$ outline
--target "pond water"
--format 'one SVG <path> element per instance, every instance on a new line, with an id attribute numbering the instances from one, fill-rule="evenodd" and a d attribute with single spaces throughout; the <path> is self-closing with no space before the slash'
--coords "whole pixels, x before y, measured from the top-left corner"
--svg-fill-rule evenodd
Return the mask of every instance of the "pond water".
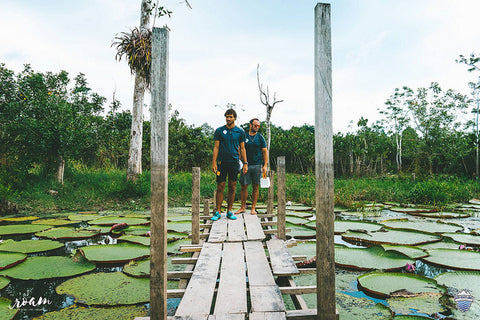
<path id="1" fill-rule="evenodd" d="M 14 319 L 32 319 L 48 312 L 59 310 L 74 306 L 74 298 L 66 294 L 57 294 L 55 288 L 69 278 L 34 280 L 20 280 L 12 279 L 6 287 L 0 290 L 0 296 L 11 300 L 11 306 L 26 301 L 45 299 L 36 305 L 26 304 L 20 308 Z M 360 301 L 369 301 L 373 304 L 380 303 L 388 307 L 388 300 L 371 297 L 358 288 L 357 276 L 368 272 L 337 268 L 337 291 Z M 379 222 L 389 219 L 407 218 L 414 221 L 437 221 L 438 218 L 428 218 L 411 216 L 405 213 L 396 212 L 386 209 L 359 213 L 336 212 L 336 220 Z M 36 256 L 72 256 L 78 248 L 88 247 L 94 245 L 116 244 L 118 239 L 108 234 L 101 234 L 92 238 L 72 241 L 56 240 L 64 244 L 61 248 L 43 253 L 28 254 L 29 257 Z M 189 243 L 185 236 L 180 236 L 189 230 L 189 220 L 190 208 L 182 207 L 169 210 L 175 229 L 178 233 L 169 244 L 170 259 L 175 255 L 180 253 L 178 249 L 180 244 Z M 287 212 L 294 227 L 290 235 L 295 238 L 296 234 L 308 234 L 310 229 L 304 227 L 301 219 L 305 219 L 305 224 L 315 219 L 312 215 L 307 212 L 287 210 Z M 449 270 L 431 265 L 426 262 L 417 259 L 415 263 L 416 268 L 415 273 L 429 278 L 434 277 Z M 461 224 L 464 228 L 463 233 L 480 228 L 478 213 L 466 218 L 450 219 L 446 221 Z M 91 273 L 113 273 L 123 270 L 125 263 L 97 265 Z M 298 241 L 298 248 L 292 248 L 292 254 L 297 254 L 298 249 L 309 258 L 315 256 L 315 246 L 302 246 L 303 241 L 311 241 L 302 236 Z M 5 235 L 0 238 L 4 241 L 11 239 L 16 241 L 25 240 L 37 240 L 44 239 L 31 234 L 13 236 Z M 360 243 L 354 243 L 343 240 L 341 235 L 335 235 L 335 243 L 352 248 L 363 248 L 367 245 Z M 310 275 L 295 278 L 297 285 L 315 285 L 315 277 Z M 174 313 L 180 299 L 169 299 L 168 303 L 170 316 Z M 315 308 L 316 304 L 315 295 L 304 295 L 306 301 L 310 308 Z M 82 221 L 67 227 L 83 228 L 92 227 L 87 221 Z M 185 265 L 173 265 L 169 262 L 168 271 L 184 269 Z M 285 301 L 287 308 L 294 309 L 293 304 L 287 295 Z M 169 281 L 169 288 L 178 288 L 178 282 Z M 411 310 L 410 314 L 427 316 L 427 314 Z M 12 222 L 0 221 L 0 226 L 14 223 Z M 357 319 L 358 317 L 352 313 L 350 318 Z M 345 313 L 343 318 L 349 318 L 349 314 Z M 116 212 L 115 215 L 119 216 L 125 214 Z M 445 316 L 444 314 L 436 314 L 441 318 Z M 26 221 L 21 224 L 30 224 L 30 221 Z M 144 212 L 137 215 L 147 216 Z M 142 305 L 148 308 L 148 302 Z M 110 211 L 107 215 L 114 215 Z"/>

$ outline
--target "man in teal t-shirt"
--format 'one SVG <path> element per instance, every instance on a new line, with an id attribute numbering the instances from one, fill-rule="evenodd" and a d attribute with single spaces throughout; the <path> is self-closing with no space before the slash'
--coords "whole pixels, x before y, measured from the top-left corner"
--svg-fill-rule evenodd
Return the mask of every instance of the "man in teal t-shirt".
<path id="1" fill-rule="evenodd" d="M 240 177 L 241 191 L 241 208 L 234 213 L 242 213 L 246 211 L 246 202 L 248 194 L 248 185 L 252 183 L 252 199 L 251 214 L 256 214 L 256 204 L 258 199 L 260 178 L 263 176 L 265 177 L 267 172 L 268 158 L 268 154 L 266 142 L 263 136 L 258 131 L 260 127 L 260 121 L 256 118 L 250 120 L 250 128 L 248 133 L 246 136 L 245 144 L 247 159 L 249 165 L 248 172 L 242 173 Z"/>
<path id="2" fill-rule="evenodd" d="M 216 174 L 217 188 L 215 203 L 216 209 L 215 213 L 211 220 L 216 221 L 221 217 L 221 207 L 223 200 L 226 181 L 228 176 L 227 216 L 227 218 L 234 220 L 238 218 L 232 213 L 232 208 L 235 196 L 236 185 L 238 178 L 240 154 L 241 154 L 241 159 L 244 163 L 242 169 L 245 174 L 248 170 L 248 165 L 245 147 L 245 133 L 242 128 L 235 126 L 235 121 L 237 117 L 236 111 L 232 109 L 228 109 L 224 115 L 226 119 L 226 125 L 217 128 L 214 134 L 214 139 L 215 143 L 213 152 L 212 167 L 213 172 Z"/>

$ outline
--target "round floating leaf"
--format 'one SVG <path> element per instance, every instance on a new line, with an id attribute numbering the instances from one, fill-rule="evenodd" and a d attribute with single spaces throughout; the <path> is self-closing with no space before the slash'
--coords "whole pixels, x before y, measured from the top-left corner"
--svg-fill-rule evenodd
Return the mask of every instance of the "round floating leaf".
<path id="1" fill-rule="evenodd" d="M 4 277 L 0 277 L 0 290 L 6 287 L 10 282 L 10 280 L 9 279 Z"/>
<path id="2" fill-rule="evenodd" d="M 0 250 L 0 270 L 6 269 L 14 266 L 24 261 L 27 257 L 27 255 L 23 253 L 9 252 L 1 252 Z"/>
<path id="3" fill-rule="evenodd" d="M 305 212 L 314 211 L 314 208 L 309 206 L 301 205 L 292 205 L 290 206 L 286 206 L 286 210 L 289 211 L 294 211 Z"/>
<path id="4" fill-rule="evenodd" d="M 188 238 L 189 236 L 189 234 L 188 233 L 178 232 L 172 232 L 172 231 L 167 233 L 167 241 L 170 242 L 176 241 L 182 239 Z"/>
<path id="5" fill-rule="evenodd" d="M 96 225 L 92 225 L 84 228 L 84 230 L 94 231 L 101 234 L 106 234 L 110 233 L 111 227 L 112 226 L 104 226 Z M 121 230 L 119 231 L 124 231 L 125 229 Z"/>
<path id="6" fill-rule="evenodd" d="M 59 227 L 55 228 L 34 234 L 39 237 L 54 239 L 71 240 L 84 239 L 91 238 L 99 234 L 99 231 L 94 231 L 83 229 L 78 229 L 66 227 Z"/>
<path id="7" fill-rule="evenodd" d="M 404 213 L 429 213 L 438 212 L 438 210 L 434 208 L 418 207 L 392 207 L 388 209 L 391 210 L 389 211 Z"/>
<path id="8" fill-rule="evenodd" d="M 12 217 L 4 218 L 0 219 L 1 221 L 14 222 L 32 221 L 40 218 L 36 216 L 24 216 L 22 217 Z"/>
<path id="9" fill-rule="evenodd" d="M 150 259 L 145 259 L 147 260 L 133 261 L 132 261 L 126 265 L 123 269 L 123 272 L 131 276 L 135 277 L 139 277 L 146 278 L 150 277 Z"/>
<path id="10" fill-rule="evenodd" d="M 432 249 L 428 250 L 429 256 L 422 259 L 427 262 L 434 265 L 450 269 L 465 270 L 470 270 L 475 271 L 480 270 L 480 253 L 472 251 L 465 250 L 445 249 Z"/>
<path id="11" fill-rule="evenodd" d="M 429 251 L 431 249 L 440 249 L 438 248 L 445 249 L 458 249 L 460 245 L 460 243 L 455 242 L 452 240 L 448 238 L 444 238 L 442 241 L 433 243 L 429 243 L 418 246 L 418 248 Z"/>
<path id="12" fill-rule="evenodd" d="M 92 262 L 99 263 L 113 263 L 118 264 L 127 262 L 131 260 L 141 259 L 150 255 L 150 248 L 143 245 L 128 243 L 123 243 L 108 245 L 99 245 L 84 247 L 78 250 L 80 250 L 85 258 Z"/>
<path id="13" fill-rule="evenodd" d="M 387 298 L 387 302 L 391 310 L 396 314 L 408 314 L 413 312 L 417 313 L 428 314 L 432 315 L 437 314 L 447 311 L 447 310 L 440 302 L 440 298 L 444 295 L 441 293 L 427 292 L 429 293 L 424 293 L 416 294 L 413 296 L 404 297 L 402 296 L 394 296 Z"/>
<path id="14" fill-rule="evenodd" d="M 388 307 L 380 303 L 376 303 L 369 299 L 365 298 L 358 298 L 341 292 L 335 291 L 336 305 L 338 309 L 340 319 L 370 320 L 375 319 L 391 319 L 391 312 Z M 306 301 L 310 308 L 316 308 L 316 295 L 304 295 Z M 310 300 L 315 300 L 311 302 Z"/>
<path id="15" fill-rule="evenodd" d="M 113 230 L 112 233 L 115 234 L 119 234 L 123 233 L 133 235 L 145 235 L 149 230 L 150 232 L 150 226 L 128 226 L 127 228 L 119 230 Z"/>
<path id="16" fill-rule="evenodd" d="M 48 251 L 56 249 L 63 247 L 63 244 L 59 242 L 50 240 L 30 240 L 14 241 L 9 239 L 0 244 L 0 251 L 18 252 L 25 253 L 35 253 Z"/>
<path id="17" fill-rule="evenodd" d="M 421 232 L 408 231 L 402 230 L 389 230 L 387 231 L 381 231 L 365 233 L 360 233 L 356 232 L 348 231 L 342 235 L 342 239 L 349 242 L 354 243 L 359 242 L 363 244 L 381 244 L 404 245 L 413 246 L 432 242 L 441 241 L 441 236 L 429 234 Z"/>
<path id="18" fill-rule="evenodd" d="M 12 320 L 19 310 L 20 309 L 15 308 L 11 308 L 11 305 L 12 301 L 6 298 L 2 297 L 0 297 L 0 319 L 3 320 Z"/>
<path id="19" fill-rule="evenodd" d="M 350 248 L 337 246 L 335 249 L 335 262 L 337 266 L 360 270 L 366 270 L 377 269 L 390 270 L 401 269 L 408 263 L 412 264 L 415 262 L 407 256 L 397 251 L 386 251 L 380 246 L 374 246 L 367 248 Z"/>
<path id="20" fill-rule="evenodd" d="M 297 239 L 315 239 L 316 237 L 316 230 L 310 227 L 297 225 L 286 222 L 286 228 L 290 228 L 291 232 L 288 233 L 291 235 L 295 235 L 293 236 Z"/>
<path id="21" fill-rule="evenodd" d="M 33 226 L 34 225 L 38 224 L 43 225 L 57 226 L 70 225 L 80 223 L 77 221 L 73 221 L 65 219 L 42 219 L 38 220 L 32 221 Z"/>
<path id="22" fill-rule="evenodd" d="M 128 320 L 137 318 L 147 316 L 148 310 L 143 306 L 121 306 L 108 308 L 82 307 L 77 307 L 73 307 L 67 308 L 57 311 L 45 313 L 45 314 L 34 319 L 43 320 L 90 320 L 94 319 L 111 320 Z"/>
<path id="23" fill-rule="evenodd" d="M 129 235 L 125 235 L 120 237 L 116 240 L 119 242 L 123 242 L 122 241 L 140 244 L 147 246 L 150 246 L 150 239 L 149 237 L 141 236 Z"/>
<path id="24" fill-rule="evenodd" d="M 335 234 L 340 234 L 346 232 L 347 230 L 356 231 L 360 231 L 367 232 L 380 230 L 382 227 L 382 225 L 376 223 L 372 223 L 359 221 L 337 220 L 335 221 L 334 222 L 334 230 Z M 310 222 L 309 224 L 306 225 L 310 225 Z"/>
<path id="25" fill-rule="evenodd" d="M 419 248 L 411 246 L 405 246 L 387 245 L 385 244 L 381 246 L 386 250 L 398 251 L 413 259 L 416 259 L 428 256 L 428 252 L 425 251 Z"/>
<path id="26" fill-rule="evenodd" d="M 393 229 L 404 229 L 434 233 L 455 232 L 464 230 L 462 226 L 453 224 L 445 223 L 440 221 L 434 222 L 433 221 L 417 220 L 413 221 L 405 219 L 394 219 L 390 220 L 382 221 L 381 224 Z"/>
<path id="27" fill-rule="evenodd" d="M 128 276 L 122 272 L 115 272 L 113 273 L 95 273 L 86 275 L 68 280 L 57 286 L 56 291 L 59 294 L 64 294 L 73 295 L 78 303 L 90 305 L 128 305 L 133 304 L 146 303 L 150 301 L 149 279 L 136 278 Z"/>
<path id="28" fill-rule="evenodd" d="M 185 245 L 191 244 L 191 243 L 190 239 L 184 238 L 186 239 L 180 239 L 176 241 L 167 243 L 167 252 L 170 253 L 175 254 L 179 254 L 180 250 L 180 246 Z"/>
<path id="29" fill-rule="evenodd" d="M 446 272 L 439 275 L 435 278 L 438 284 L 444 285 L 444 286 L 457 289 L 458 290 L 467 289 L 471 292 L 474 297 L 480 297 L 480 272 L 470 271 L 456 271 L 454 272 Z"/>
<path id="30" fill-rule="evenodd" d="M 74 221 L 90 221 L 99 218 L 99 215 L 97 214 L 73 214 L 68 216 L 68 219 Z"/>
<path id="31" fill-rule="evenodd" d="M 406 296 L 408 295 L 413 296 L 420 293 L 443 293 L 446 291 L 444 287 L 439 286 L 436 281 L 419 275 L 404 273 L 394 273 L 372 272 L 359 276 L 358 279 L 359 286 L 362 290 L 371 295 L 383 297 L 389 297 L 393 295 L 398 296 Z"/>
<path id="32" fill-rule="evenodd" d="M 95 269 L 95 265 L 82 258 L 74 258 L 59 256 L 33 256 L 35 257 L 30 257 L 23 263 L 16 266 L 15 267 L 0 271 L 0 275 L 5 275 L 12 278 L 23 280 L 33 280 L 69 277 L 85 273 Z"/>
<path id="33" fill-rule="evenodd" d="M 443 233 L 442 235 L 451 239 L 457 242 L 464 244 L 476 246 L 480 246 L 480 237 L 479 235 L 475 235 L 462 233 Z"/>
<path id="34" fill-rule="evenodd" d="M 415 216 L 425 217 L 436 218 L 452 219 L 453 218 L 465 218 L 471 216 L 467 213 L 463 213 L 447 212 L 409 212 L 408 214 Z"/>
<path id="35" fill-rule="evenodd" d="M 291 255 L 299 255 L 306 256 L 308 260 L 309 259 L 316 255 L 316 242 L 314 241 L 297 241 L 297 245 L 292 247 L 289 247 L 288 250 L 289 251 Z"/>
<path id="36" fill-rule="evenodd" d="M 52 228 L 52 226 L 42 225 L 21 224 L 21 225 L 16 224 L 14 225 L 8 225 L 0 226 L 0 235 L 4 236 L 9 235 L 31 234 Z"/>
<path id="37" fill-rule="evenodd" d="M 167 229 L 170 231 L 183 232 L 187 232 L 191 231 L 192 224 L 191 221 L 177 221 L 173 222 L 168 222 L 167 225 Z"/>
<path id="38" fill-rule="evenodd" d="M 300 217 L 293 215 L 286 215 L 286 221 L 292 224 L 300 225 L 304 225 L 306 223 L 310 221 L 302 217 Z"/>
<path id="39" fill-rule="evenodd" d="M 98 218 L 97 219 L 89 221 L 88 223 L 92 225 L 112 225 L 120 223 L 126 223 L 129 225 L 146 225 L 150 223 L 147 219 L 141 218 L 117 217 L 119 216 L 108 216 L 104 217 Z"/>
<path id="40" fill-rule="evenodd" d="M 185 216 L 168 216 L 168 220 L 166 220 L 170 223 L 171 222 L 187 222 L 191 223 L 191 216 L 189 215 Z"/>

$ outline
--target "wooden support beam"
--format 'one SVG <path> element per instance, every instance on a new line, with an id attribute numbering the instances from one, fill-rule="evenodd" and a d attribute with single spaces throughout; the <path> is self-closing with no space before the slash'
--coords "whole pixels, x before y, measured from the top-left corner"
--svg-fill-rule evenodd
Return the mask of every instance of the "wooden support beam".
<path id="1" fill-rule="evenodd" d="M 192 170 L 192 229 L 192 235 L 191 244 L 198 244 L 200 241 L 200 182 L 200 167 L 193 167 Z"/>
<path id="2" fill-rule="evenodd" d="M 194 264 L 196 263 L 198 259 L 193 257 L 189 258 L 172 258 L 171 263 L 174 264 Z"/>
<path id="3" fill-rule="evenodd" d="M 284 294 L 296 295 L 303 294 L 309 294 L 316 293 L 316 286 L 297 286 L 295 287 L 279 287 L 281 293 Z"/>
<path id="4" fill-rule="evenodd" d="M 315 206 L 316 210 L 316 268 L 323 271 L 317 273 L 317 309 L 322 311 L 316 317 L 320 320 L 336 320 L 335 281 L 334 235 L 334 184 L 333 153 L 332 106 L 332 60 L 331 39 L 330 4 L 318 3 L 315 8 L 315 40 L 314 46 L 315 64 L 314 68 L 315 96 L 315 156 L 316 190 Z"/>
<path id="5" fill-rule="evenodd" d="M 187 279 L 191 278 L 193 271 L 171 271 L 167 272 L 167 279 Z"/>
<path id="6" fill-rule="evenodd" d="M 152 37 L 152 50 L 151 55 L 152 59 L 151 74 L 151 190 L 151 224 L 150 267 L 150 311 L 152 315 L 151 320 L 164 320 L 167 316 L 167 221 L 168 199 L 168 78 L 168 28 L 153 28 Z"/>
<path id="7" fill-rule="evenodd" d="M 181 245 L 180 247 L 180 251 L 183 252 L 200 252 L 202 248 L 202 245 L 198 245 L 198 244 L 196 245 Z"/>
<path id="8" fill-rule="evenodd" d="M 274 213 L 266 214 L 262 214 L 261 213 L 257 214 L 258 218 L 272 218 L 278 216 Z"/>
<path id="9" fill-rule="evenodd" d="M 270 170 L 269 170 L 267 174 L 270 180 L 270 186 L 268 190 L 267 199 L 267 209 L 266 213 L 269 214 L 273 214 L 274 204 L 274 186 L 275 172 Z"/>
<path id="10" fill-rule="evenodd" d="M 267 234 L 277 234 L 278 232 L 278 230 L 276 229 L 272 229 L 268 230 L 264 230 L 264 233 Z M 291 232 L 291 228 L 286 228 L 285 231 L 285 233 L 287 233 Z"/>
<path id="11" fill-rule="evenodd" d="M 260 222 L 262 227 L 267 226 L 276 226 L 277 224 L 277 222 L 275 221 L 264 221 Z"/>
<path id="12" fill-rule="evenodd" d="M 286 157 L 282 156 L 277 158 L 277 177 L 278 181 L 277 194 L 277 236 L 279 239 L 286 240 L 286 215 L 285 217 L 286 211 L 286 192 L 285 169 L 285 158 Z"/>

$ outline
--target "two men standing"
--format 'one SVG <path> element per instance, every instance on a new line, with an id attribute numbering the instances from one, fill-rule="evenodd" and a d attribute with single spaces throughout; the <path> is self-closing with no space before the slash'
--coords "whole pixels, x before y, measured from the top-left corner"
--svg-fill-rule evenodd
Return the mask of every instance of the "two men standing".
<path id="1" fill-rule="evenodd" d="M 215 203 L 216 211 L 211 219 L 215 221 L 221 217 L 221 206 L 223 201 L 226 182 L 228 175 L 227 218 L 234 220 L 237 218 L 232 211 L 239 169 L 239 160 L 243 161 L 242 174 L 240 180 L 242 186 L 241 195 L 242 204 L 240 209 L 235 213 L 241 213 L 246 211 L 246 200 L 248 193 L 247 189 L 248 184 L 252 183 L 253 192 L 252 195 L 252 214 L 256 214 L 255 208 L 258 197 L 258 191 L 261 174 L 266 175 L 268 159 L 268 154 L 265 140 L 258 131 L 261 122 L 257 119 L 250 120 L 250 129 L 247 136 L 242 128 L 235 126 L 235 121 L 237 117 L 236 111 L 232 109 L 228 109 L 224 115 L 226 119 L 226 125 L 217 128 L 214 134 L 214 146 L 212 162 L 212 169 L 216 175 L 217 189 Z"/>

